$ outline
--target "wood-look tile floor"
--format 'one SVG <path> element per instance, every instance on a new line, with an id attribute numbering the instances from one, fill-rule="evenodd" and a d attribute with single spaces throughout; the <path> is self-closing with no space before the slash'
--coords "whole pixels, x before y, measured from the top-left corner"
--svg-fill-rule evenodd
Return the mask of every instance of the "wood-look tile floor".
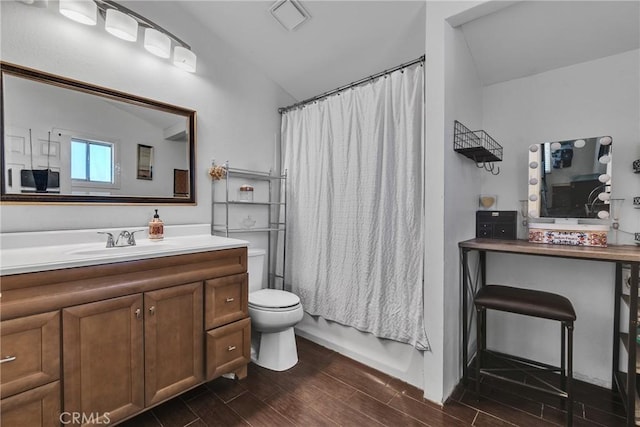
<path id="1" fill-rule="evenodd" d="M 483 390 L 485 397 L 478 402 L 470 391 L 459 388 L 443 408 L 423 399 L 421 390 L 400 381 L 307 340 L 297 337 L 300 363 L 286 372 L 272 372 L 250 363 L 247 378 L 241 381 L 219 378 L 160 405 L 122 424 L 127 427 L 142 427 L 263 426 L 431 426 L 537 426 L 564 425 L 566 416 L 560 409 L 559 399 L 535 394 L 517 387 L 493 389 L 489 382 Z M 576 381 L 574 426 L 621 426 L 625 424 L 623 407 L 618 397 L 610 390 Z"/>

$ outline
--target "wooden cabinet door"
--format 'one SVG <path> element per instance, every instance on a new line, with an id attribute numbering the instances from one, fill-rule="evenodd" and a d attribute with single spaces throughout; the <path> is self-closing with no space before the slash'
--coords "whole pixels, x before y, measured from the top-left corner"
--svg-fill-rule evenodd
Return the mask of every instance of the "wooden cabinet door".
<path id="1" fill-rule="evenodd" d="M 1 422 L 3 427 L 59 427 L 61 424 L 60 401 L 60 382 L 56 381 L 4 399 L 0 403 Z"/>
<path id="2" fill-rule="evenodd" d="M 142 410 L 144 406 L 143 327 L 143 299 L 141 294 L 127 296 L 63 309 L 63 334 L 64 400 L 63 407 L 65 412 L 91 414 L 97 424 L 117 421 Z"/>
<path id="3" fill-rule="evenodd" d="M 205 286 L 205 329 L 208 330 L 220 326 L 248 317 L 248 275 L 245 273 L 230 276 L 207 280 Z"/>
<path id="4" fill-rule="evenodd" d="M 204 339 L 203 318 L 203 297 L 202 282 L 197 282 L 144 293 L 145 319 L 145 399 L 146 405 L 154 404 L 202 382 L 204 377 L 203 344 Z"/>

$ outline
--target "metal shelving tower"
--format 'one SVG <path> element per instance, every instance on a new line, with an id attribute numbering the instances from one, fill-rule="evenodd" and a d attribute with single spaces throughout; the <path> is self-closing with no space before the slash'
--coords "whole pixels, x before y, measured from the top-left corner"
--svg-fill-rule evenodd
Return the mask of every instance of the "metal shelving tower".
<path id="1" fill-rule="evenodd" d="M 286 200 L 287 194 L 286 187 L 287 175 L 286 171 L 280 175 L 274 175 L 271 171 L 265 172 L 234 168 L 229 167 L 229 162 L 225 162 L 226 176 L 224 190 L 224 200 L 216 200 L 216 188 L 221 181 L 212 181 L 212 211 L 211 234 L 229 237 L 233 234 L 266 232 L 268 236 L 268 287 L 273 289 L 276 279 L 281 279 L 284 287 L 284 277 L 286 253 Z M 238 207 L 247 205 L 268 207 L 267 227 L 250 228 L 229 228 L 229 216 L 231 211 Z M 248 180 L 268 182 L 268 201 L 243 201 L 230 199 L 230 179 L 240 178 Z M 273 265 L 272 248 L 277 249 L 277 243 L 278 233 L 282 233 L 283 245 L 282 274 L 277 274 L 277 265 Z M 215 209 L 216 205 L 224 206 L 224 221 L 216 223 Z"/>

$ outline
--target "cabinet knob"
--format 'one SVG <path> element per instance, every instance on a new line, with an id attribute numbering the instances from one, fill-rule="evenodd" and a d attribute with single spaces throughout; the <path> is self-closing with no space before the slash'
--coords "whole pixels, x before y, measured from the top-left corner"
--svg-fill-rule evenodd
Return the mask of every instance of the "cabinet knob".
<path id="1" fill-rule="evenodd" d="M 236 346 L 228 346 L 228 352 L 230 352 L 236 349 Z"/>
<path id="2" fill-rule="evenodd" d="M 139 308 L 135 310 L 134 313 L 137 319 L 140 319 L 141 311 L 141 309 Z"/>
<path id="3" fill-rule="evenodd" d="M 150 315 L 154 315 L 155 313 L 155 306 L 151 306 L 149 309 L 149 311 Z"/>
<path id="4" fill-rule="evenodd" d="M 227 299 L 226 297 L 226 301 L 227 303 L 232 302 L 236 299 L 232 297 L 228 297 Z"/>
<path id="5" fill-rule="evenodd" d="M 1 364 L 14 361 L 15 359 L 16 361 L 16 356 L 6 356 L 0 360 L 0 364 Z"/>

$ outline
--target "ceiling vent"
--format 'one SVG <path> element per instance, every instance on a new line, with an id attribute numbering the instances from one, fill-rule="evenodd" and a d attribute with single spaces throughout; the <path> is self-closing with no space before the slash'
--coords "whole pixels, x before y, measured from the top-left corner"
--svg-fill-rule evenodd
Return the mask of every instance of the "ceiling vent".
<path id="1" fill-rule="evenodd" d="M 273 4 L 269 10 L 271 14 L 276 20 L 280 24 L 287 30 L 291 31 L 310 18 L 310 16 L 302 6 L 300 3 L 294 0 L 280 0 Z"/>

